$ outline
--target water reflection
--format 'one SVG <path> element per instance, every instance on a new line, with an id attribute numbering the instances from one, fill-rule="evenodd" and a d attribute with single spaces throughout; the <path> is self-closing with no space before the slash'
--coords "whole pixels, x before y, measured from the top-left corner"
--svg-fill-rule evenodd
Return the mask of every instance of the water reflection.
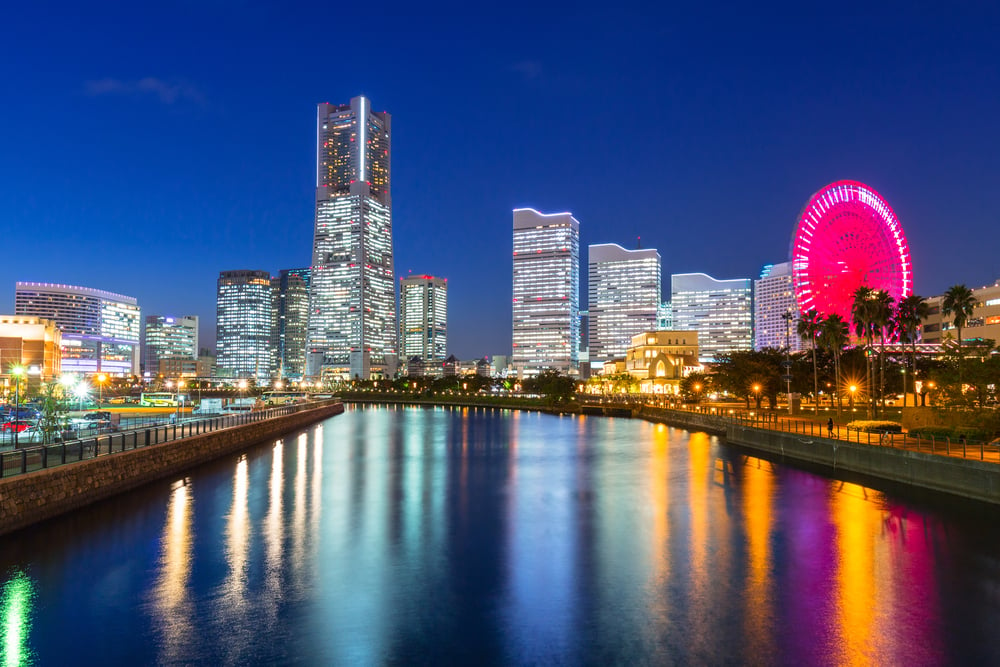
<path id="1" fill-rule="evenodd" d="M 4 667 L 14 667 L 31 664 L 34 660 L 28 641 L 31 628 L 32 606 L 35 595 L 35 587 L 29 576 L 24 571 L 16 571 L 5 583 L 0 594 L 0 659 Z"/>
<path id="2" fill-rule="evenodd" d="M 161 542 L 160 570 L 153 594 L 153 612 L 157 619 L 156 626 L 160 634 L 161 663 L 172 663 L 191 658 L 184 648 L 191 640 L 193 631 L 192 622 L 192 605 L 189 588 L 189 581 L 192 564 L 192 494 L 188 479 L 182 479 L 174 484 L 170 494 Z"/>

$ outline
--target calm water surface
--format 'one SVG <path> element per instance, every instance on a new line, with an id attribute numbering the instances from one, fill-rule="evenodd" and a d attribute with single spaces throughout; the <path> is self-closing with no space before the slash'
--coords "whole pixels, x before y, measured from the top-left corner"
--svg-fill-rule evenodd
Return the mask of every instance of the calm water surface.
<path id="1" fill-rule="evenodd" d="M 355 408 L 302 432 L 7 538 L 0 545 L 0 664 L 272 664 L 373 665 L 389 663 L 468 664 L 1000 664 L 1000 513 L 977 505 L 957 505 L 913 494 L 892 496 L 745 455 L 712 437 L 639 421 L 505 412 L 410 408 Z"/>

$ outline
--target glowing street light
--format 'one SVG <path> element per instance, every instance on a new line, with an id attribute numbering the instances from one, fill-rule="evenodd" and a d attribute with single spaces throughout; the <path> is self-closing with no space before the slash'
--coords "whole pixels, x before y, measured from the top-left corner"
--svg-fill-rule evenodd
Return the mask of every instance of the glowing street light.
<path id="1" fill-rule="evenodd" d="M 849 387 L 850 407 L 853 411 L 854 407 L 854 398 L 858 388 L 857 384 L 851 384 Z"/>
<path id="2" fill-rule="evenodd" d="M 100 373 L 96 375 L 95 379 L 98 384 L 99 390 L 99 397 L 98 406 L 100 407 L 103 402 L 103 384 L 107 381 L 108 377 L 105 373 Z"/>
<path id="3" fill-rule="evenodd" d="M 18 449 L 18 426 L 17 422 L 19 418 L 19 391 L 21 379 L 26 374 L 26 369 L 21 365 L 15 365 L 10 368 L 10 374 L 14 377 L 15 385 L 15 409 L 12 426 L 13 434 L 13 445 L 14 449 Z"/>

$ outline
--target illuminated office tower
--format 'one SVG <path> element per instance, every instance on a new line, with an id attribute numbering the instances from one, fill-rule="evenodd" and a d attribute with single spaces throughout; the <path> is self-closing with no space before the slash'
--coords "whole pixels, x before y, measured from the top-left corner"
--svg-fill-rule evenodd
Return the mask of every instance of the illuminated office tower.
<path id="1" fill-rule="evenodd" d="M 716 354 L 727 352 L 751 350 L 753 346 L 752 297 L 751 279 L 717 280 L 703 273 L 688 273 L 671 275 L 671 300 L 673 315 L 674 331 L 699 331 L 699 361 L 712 362 Z"/>
<path id="2" fill-rule="evenodd" d="M 319 104 L 317 123 L 317 163 L 315 223 L 306 354 L 306 374 L 313 378 L 364 379 L 393 375 L 396 363 L 396 316 L 392 232 L 392 207 L 390 191 L 390 114 L 371 111 L 370 101 L 358 96 L 345 105 Z"/>
<path id="3" fill-rule="evenodd" d="M 227 377 L 252 378 L 263 382 L 269 379 L 271 366 L 272 302 L 271 278 L 267 271 L 238 270 L 220 272 L 217 287 L 217 328 L 216 343 L 217 351 L 216 366 L 220 375 Z"/>
<path id="4" fill-rule="evenodd" d="M 400 349 L 402 359 L 410 362 L 418 356 L 427 375 L 431 369 L 437 369 L 447 356 L 447 280 L 427 275 L 400 277 Z"/>
<path id="5" fill-rule="evenodd" d="M 273 304 L 272 323 L 273 327 L 272 338 L 272 370 L 278 379 L 301 379 L 305 369 L 305 352 L 308 315 L 308 269 L 289 269 L 280 271 L 279 276 L 272 278 L 272 294 Z"/>
<path id="6" fill-rule="evenodd" d="M 139 375 L 140 322 L 140 309 L 135 298 L 92 288 L 46 283 L 18 282 L 16 286 L 15 311 L 17 315 L 30 315 L 53 320 L 61 332 L 61 372 L 66 373 L 94 374 L 101 373 L 118 376 Z"/>
<path id="7" fill-rule="evenodd" d="M 513 214 L 513 300 L 512 363 L 520 376 L 532 376 L 547 368 L 566 373 L 577 370 L 580 333 L 579 324 L 579 222 L 569 213 L 542 214 L 532 209 L 514 209 Z"/>
<path id="8" fill-rule="evenodd" d="M 634 335 L 656 329 L 657 311 L 661 301 L 661 257 L 655 249 L 627 250 L 616 244 L 597 244 L 588 247 L 588 266 L 589 353 L 592 364 L 618 358 L 623 359 Z"/>
<path id="9" fill-rule="evenodd" d="M 765 265 L 758 280 L 754 281 L 754 345 L 757 350 L 768 348 L 784 349 L 787 345 L 792 352 L 800 351 L 803 347 L 802 341 L 796 332 L 799 312 L 792 281 L 791 261 L 772 265 Z M 791 312 L 793 319 L 786 324 L 785 314 Z"/>
<path id="10" fill-rule="evenodd" d="M 192 359 L 197 359 L 199 349 L 198 326 L 198 316 L 177 317 L 158 315 L 148 315 L 145 320 L 143 355 L 144 371 L 154 375 L 158 373 L 160 359 L 168 357 L 186 357 Z"/>

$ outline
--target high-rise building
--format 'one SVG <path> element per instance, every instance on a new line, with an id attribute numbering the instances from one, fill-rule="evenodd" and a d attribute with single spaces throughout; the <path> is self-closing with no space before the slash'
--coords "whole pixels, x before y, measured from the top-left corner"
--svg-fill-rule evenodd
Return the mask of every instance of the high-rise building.
<path id="1" fill-rule="evenodd" d="M 180 317 L 157 315 L 150 315 L 145 318 L 143 357 L 144 371 L 149 374 L 158 374 L 159 360 L 166 357 L 181 357 L 197 359 L 199 347 L 198 317 L 192 315 Z"/>
<path id="2" fill-rule="evenodd" d="M 92 288 L 46 283 L 18 282 L 16 286 L 15 311 L 17 315 L 30 315 L 53 320 L 61 332 L 61 372 L 66 373 L 96 374 L 100 372 L 117 376 L 130 376 L 139 374 L 140 322 L 140 309 L 135 298 Z"/>
<path id="3" fill-rule="evenodd" d="M 369 100 L 356 96 L 347 105 L 318 104 L 316 203 L 306 361 L 306 374 L 311 377 L 327 376 L 345 379 L 357 377 L 365 379 L 393 374 L 396 362 L 396 316 L 392 232 L 392 207 L 390 191 L 391 117 L 387 112 L 372 112 Z"/>
<path id="4" fill-rule="evenodd" d="M 229 377 L 252 378 L 262 382 L 269 379 L 271 368 L 272 301 L 270 274 L 265 271 L 237 270 L 220 272 L 217 287 L 217 359 L 216 364 L 219 374 Z"/>
<path id="5" fill-rule="evenodd" d="M 274 329 L 272 333 L 273 355 L 272 369 L 276 377 L 282 379 L 301 379 L 305 370 L 305 353 L 309 306 L 308 277 L 309 269 L 288 269 L 280 271 L 278 276 L 272 278 L 273 313 L 272 317 Z"/>
<path id="6" fill-rule="evenodd" d="M 420 357 L 425 372 L 440 365 L 447 358 L 447 280 L 427 275 L 400 277 L 400 348 L 402 357 L 409 364 L 414 357 Z"/>
<path id="7" fill-rule="evenodd" d="M 634 335 L 656 328 L 657 310 L 661 300 L 661 257 L 655 249 L 628 250 L 616 244 L 599 244 L 588 246 L 588 265 L 589 357 L 592 363 L 624 357 Z"/>
<path id="8" fill-rule="evenodd" d="M 660 303 L 657 309 L 657 323 L 656 330 L 673 330 L 673 311 L 671 301 L 666 301 Z"/>
<path id="9" fill-rule="evenodd" d="M 566 373 L 577 370 L 580 333 L 579 326 L 579 222 L 569 213 L 542 214 L 533 209 L 514 209 L 513 214 L 513 339 L 512 364 L 521 376 L 532 376 L 547 368 Z"/>
<path id="10" fill-rule="evenodd" d="M 801 338 L 796 333 L 799 311 L 792 280 L 792 266 L 791 261 L 777 264 L 764 266 L 759 279 L 754 282 L 754 345 L 757 350 L 768 348 L 784 349 L 787 345 L 792 352 L 800 351 L 803 347 Z M 786 322 L 785 313 L 791 313 L 793 319 Z"/>
<path id="11" fill-rule="evenodd" d="M 699 361 L 712 362 L 716 354 L 735 351 L 751 350 L 753 346 L 753 327 L 752 288 L 750 279 L 718 280 L 703 273 L 689 273 L 671 275 L 671 299 L 675 331 L 699 331 Z"/>

